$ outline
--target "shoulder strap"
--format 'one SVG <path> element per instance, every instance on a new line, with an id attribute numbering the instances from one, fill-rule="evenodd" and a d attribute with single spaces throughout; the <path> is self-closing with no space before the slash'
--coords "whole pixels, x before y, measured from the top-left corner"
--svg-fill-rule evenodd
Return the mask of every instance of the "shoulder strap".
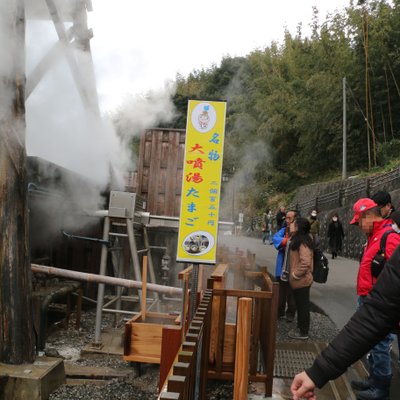
<path id="1" fill-rule="evenodd" d="M 379 253 L 385 256 L 386 246 L 387 237 L 392 233 L 397 233 L 393 230 L 392 229 L 385 231 L 382 236 L 380 242 L 380 246 Z"/>

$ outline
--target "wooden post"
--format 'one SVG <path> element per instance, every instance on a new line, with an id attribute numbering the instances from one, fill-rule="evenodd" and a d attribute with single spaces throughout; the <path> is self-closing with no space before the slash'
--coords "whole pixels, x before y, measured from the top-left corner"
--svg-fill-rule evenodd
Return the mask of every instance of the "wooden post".
<path id="1" fill-rule="evenodd" d="M 250 342 L 251 324 L 252 302 L 251 298 L 240 298 L 239 301 L 237 323 L 237 334 L 236 345 L 235 360 L 234 383 L 234 400 L 247 400 L 248 396 L 248 380 L 249 364 Z"/>
<path id="2" fill-rule="evenodd" d="M 12 364 L 32 363 L 34 359 L 34 343 L 32 313 L 32 288 L 29 255 L 26 164 L 25 135 L 25 50 L 24 40 L 25 34 L 24 0 L 9 0 L 7 4 L 7 12 L 2 11 L 0 17 L 0 53 L 2 61 L 2 73 L 0 77 L 0 214 L 0 280 L 1 284 L 0 297 L 0 362 Z"/>

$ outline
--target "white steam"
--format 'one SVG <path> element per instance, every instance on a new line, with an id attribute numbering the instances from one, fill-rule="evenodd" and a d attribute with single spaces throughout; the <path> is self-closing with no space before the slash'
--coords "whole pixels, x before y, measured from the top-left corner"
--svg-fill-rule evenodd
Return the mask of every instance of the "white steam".
<path id="1" fill-rule="evenodd" d="M 119 132 L 123 137 L 125 141 L 142 133 L 144 129 L 154 127 L 160 124 L 169 123 L 176 115 L 176 109 L 170 98 L 175 94 L 175 85 L 172 83 L 166 83 L 164 89 L 157 91 L 153 90 L 144 95 L 139 95 L 127 97 L 124 102 L 117 111 L 115 121 Z"/>
<path id="2" fill-rule="evenodd" d="M 104 188 L 107 184 L 121 190 L 124 186 L 124 178 L 127 172 L 135 169 L 130 152 L 128 138 L 143 132 L 144 128 L 168 121 L 174 116 L 174 107 L 170 98 L 175 89 L 171 84 L 157 92 L 152 92 L 145 96 L 138 96 L 125 99 L 118 113 L 118 133 L 124 132 L 123 138 L 116 134 L 114 126 L 108 116 L 99 116 L 96 112 L 96 107 L 91 104 L 97 97 L 96 93 L 91 92 L 91 83 L 94 78 L 89 54 L 74 49 L 73 54 L 79 65 L 79 74 L 83 83 L 90 83 L 80 91 L 64 52 L 60 52 L 60 57 L 43 76 L 33 90 L 26 102 L 26 130 L 28 155 L 40 157 L 84 176 Z M 28 81 L 34 69 L 58 41 L 52 21 L 27 21 L 26 39 L 27 47 L 27 73 Z M 102 71 L 101 65 L 94 65 L 96 71 Z M 110 182 L 110 170 L 112 174 L 113 182 Z"/>

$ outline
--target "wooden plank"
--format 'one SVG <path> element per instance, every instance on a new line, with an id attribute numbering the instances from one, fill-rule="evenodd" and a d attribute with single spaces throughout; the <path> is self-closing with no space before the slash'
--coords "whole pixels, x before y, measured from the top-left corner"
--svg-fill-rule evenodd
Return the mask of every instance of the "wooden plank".
<path id="1" fill-rule="evenodd" d="M 161 394 L 160 392 L 159 400 L 180 400 L 184 399 L 182 397 L 179 393 L 167 392 L 162 392 Z"/>
<path id="2" fill-rule="evenodd" d="M 90 379 L 66 378 L 65 383 L 67 386 L 71 386 L 88 385 L 99 386 L 101 387 L 106 385 L 110 382 L 106 380 L 96 379 Z"/>
<path id="3" fill-rule="evenodd" d="M 221 300 L 220 296 L 213 296 L 212 302 L 211 321 L 210 343 L 209 356 L 209 361 L 211 365 L 215 364 L 216 360 L 217 343 L 217 339 L 219 334 L 219 316 L 220 312 Z M 213 290 L 213 295 L 215 290 L 223 288 L 223 283 L 222 279 L 212 279 L 209 281 Z M 218 275 L 221 276 L 221 269 Z"/>
<path id="4" fill-rule="evenodd" d="M 124 356 L 126 356 L 130 354 L 130 349 L 132 332 L 131 327 L 132 326 L 130 322 L 129 322 L 125 324 L 124 342 Z"/>
<path id="5" fill-rule="evenodd" d="M 266 345 L 267 353 L 265 369 L 267 376 L 265 383 L 265 392 L 266 396 L 272 396 L 273 378 L 274 360 L 275 356 L 276 338 L 277 327 L 278 311 L 279 284 L 280 283 L 274 281 L 272 288 L 272 300 L 269 302 L 265 301 L 269 306 L 269 322 L 268 331 L 266 337 Z"/>
<path id="6" fill-rule="evenodd" d="M 222 281 L 224 278 L 226 274 L 228 269 L 228 265 L 226 264 L 218 264 L 217 266 L 211 275 L 211 278 L 217 281 Z"/>
<path id="7" fill-rule="evenodd" d="M 261 324 L 261 299 L 254 299 L 254 317 L 252 321 L 252 330 L 250 346 L 250 374 L 256 374 L 257 372 L 258 357 L 259 349 L 259 343 Z"/>
<path id="8" fill-rule="evenodd" d="M 170 372 L 175 359 L 177 358 L 177 353 L 178 353 L 181 341 L 181 328 L 177 326 L 173 325 L 165 325 L 162 330 L 161 353 L 160 358 L 159 389 L 161 390 Z"/>
<path id="9" fill-rule="evenodd" d="M 178 167 L 178 163 L 179 141 L 179 132 L 177 133 L 169 130 L 169 148 L 167 166 L 168 174 L 167 172 L 166 187 L 165 215 L 169 216 L 173 216 L 177 215 L 175 209 L 176 186 L 175 181 L 176 174 Z"/>
<path id="10" fill-rule="evenodd" d="M 218 373 L 214 370 L 209 370 L 208 373 L 208 378 L 214 380 L 229 380 L 233 381 L 234 379 L 234 372 L 226 371 L 224 371 L 220 373 Z M 258 374 L 254 376 L 253 375 L 249 375 L 249 381 L 254 382 L 260 382 L 264 383 L 267 378 L 267 374 Z"/>
<path id="11" fill-rule="evenodd" d="M 181 279 L 179 280 L 184 279 L 184 277 L 188 274 L 192 273 L 193 269 L 193 265 L 191 265 L 189 266 L 182 271 L 178 273 L 178 278 Z"/>
<path id="12" fill-rule="evenodd" d="M 226 303 L 227 299 L 226 296 L 221 296 L 220 303 L 220 308 L 218 316 L 218 329 L 217 340 L 215 344 L 216 346 L 216 355 L 215 359 L 216 369 L 217 373 L 222 371 L 222 366 L 224 346 L 224 332 L 225 328 L 226 310 Z"/>
<path id="13" fill-rule="evenodd" d="M 147 130 L 142 136 L 140 144 L 138 168 L 138 188 L 137 193 L 142 196 L 147 200 L 148 211 L 152 214 L 171 216 L 179 216 L 180 206 L 182 176 L 185 138 L 185 130 L 163 129 L 155 129 Z"/>
<path id="14" fill-rule="evenodd" d="M 65 373 L 66 377 L 71 378 L 79 378 L 83 379 L 87 378 L 94 379 L 102 379 L 125 378 L 132 372 L 128 370 L 119 370 L 114 368 L 102 367 L 86 366 L 73 364 L 64 360 L 64 365 Z"/>
<path id="15" fill-rule="evenodd" d="M 177 376 L 173 375 L 168 378 L 168 391 L 170 392 L 174 392 L 179 393 L 182 395 L 185 389 L 185 386 L 187 383 L 186 377 L 182 376 Z"/>
<path id="16" fill-rule="evenodd" d="M 242 297 L 257 298 L 270 299 L 272 298 L 272 294 L 271 292 L 261 291 L 245 290 L 225 289 L 214 289 L 213 294 L 214 298 L 222 295 L 226 296 L 235 297 Z"/>
<path id="17" fill-rule="evenodd" d="M 160 363 L 160 357 L 135 354 L 136 355 L 131 355 L 125 356 L 122 358 L 126 361 L 133 362 L 145 363 L 158 364 Z"/>
<path id="18" fill-rule="evenodd" d="M 250 343 L 251 325 L 252 303 L 252 299 L 248 298 L 240 298 L 239 302 L 237 322 L 237 326 L 235 360 L 234 387 L 234 400 L 247 400 L 248 396 L 248 381 L 249 363 Z"/>
<path id="19" fill-rule="evenodd" d="M 160 174 L 159 173 L 160 170 L 161 154 L 162 138 L 163 130 L 154 130 L 153 132 L 152 151 L 151 164 L 149 173 L 150 177 L 149 194 L 152 193 L 153 195 L 149 200 L 149 206 L 148 211 L 152 214 L 158 215 L 159 213 L 158 205 L 159 187 Z"/>
<path id="20" fill-rule="evenodd" d="M 163 326 L 164 325 L 138 322 L 131 325 L 131 338 L 130 355 L 137 358 L 137 362 L 140 359 L 154 360 L 150 362 L 160 362 L 161 353 L 162 331 Z"/>
<path id="21" fill-rule="evenodd" d="M 170 323 L 174 321 L 177 318 L 175 317 L 177 316 L 168 314 L 157 312 L 149 312 L 151 311 L 147 312 L 147 317 L 150 318 L 161 319 L 165 320 L 166 323 Z"/>
<path id="22" fill-rule="evenodd" d="M 197 343 L 194 351 L 179 351 L 178 356 L 178 361 L 181 362 L 191 363 L 196 351 L 197 351 Z"/>
<path id="23" fill-rule="evenodd" d="M 224 338 L 223 347 L 224 345 L 223 356 L 222 361 L 224 365 L 229 364 L 234 365 L 235 357 L 235 353 L 236 331 L 236 324 L 232 323 L 226 323 L 225 325 L 224 334 Z"/>

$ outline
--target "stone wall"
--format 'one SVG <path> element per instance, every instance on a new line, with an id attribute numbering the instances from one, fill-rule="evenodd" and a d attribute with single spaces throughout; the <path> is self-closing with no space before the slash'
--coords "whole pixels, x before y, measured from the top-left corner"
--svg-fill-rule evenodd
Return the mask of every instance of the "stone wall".
<path id="1" fill-rule="evenodd" d="M 355 201 L 360 198 L 366 197 L 367 193 L 363 192 L 356 196 L 344 206 L 327 210 L 319 210 L 318 217 L 321 226 L 320 235 L 321 248 L 329 252 L 328 245 L 327 231 L 329 223 L 334 212 L 337 212 L 342 223 L 345 234 L 341 255 L 348 258 L 359 259 L 362 252 L 362 246 L 366 241 L 366 237 L 357 226 L 353 226 L 349 224 L 353 215 L 352 207 Z M 330 193 L 336 190 L 341 190 L 343 187 L 343 182 L 339 182 L 315 184 L 302 187 L 298 189 L 293 204 L 310 202 L 310 200 L 323 194 Z M 400 209 L 400 188 L 390 191 L 393 204 L 396 209 Z M 352 179 L 345 181 L 347 185 L 357 185 L 367 179 L 365 178 L 361 179 Z M 309 212 L 313 207 L 308 210 L 301 210 L 301 215 L 305 217 L 309 217 Z"/>

